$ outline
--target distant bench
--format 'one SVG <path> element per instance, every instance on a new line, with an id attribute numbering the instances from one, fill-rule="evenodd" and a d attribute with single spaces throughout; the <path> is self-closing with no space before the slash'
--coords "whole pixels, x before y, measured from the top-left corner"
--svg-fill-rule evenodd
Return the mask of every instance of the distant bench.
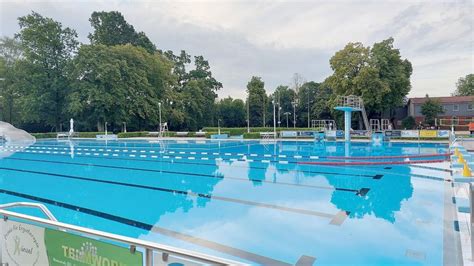
<path id="1" fill-rule="evenodd" d="M 184 137 L 189 135 L 189 132 L 176 132 L 176 136 L 180 137 Z"/>
<path id="2" fill-rule="evenodd" d="M 96 139 L 99 140 L 118 140 L 118 136 L 115 134 L 109 134 L 107 135 L 96 135 Z"/>
<path id="3" fill-rule="evenodd" d="M 205 137 L 206 136 L 206 132 L 200 131 L 196 132 L 195 131 L 195 136 L 198 137 Z"/>
<path id="4" fill-rule="evenodd" d="M 264 138 L 265 137 L 276 137 L 276 133 L 274 132 L 260 132 L 260 137 Z"/>
<path id="5" fill-rule="evenodd" d="M 58 132 L 56 138 L 58 139 L 63 138 L 67 138 L 69 137 L 69 133 L 62 132 Z"/>

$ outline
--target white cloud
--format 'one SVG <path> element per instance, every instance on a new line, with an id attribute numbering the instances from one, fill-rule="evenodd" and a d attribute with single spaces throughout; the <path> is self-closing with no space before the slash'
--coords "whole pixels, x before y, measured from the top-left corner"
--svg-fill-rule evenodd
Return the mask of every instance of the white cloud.
<path id="1" fill-rule="evenodd" d="M 474 71 L 473 3 L 469 1 L 275 1 L 64 1 L 54 2 L 46 1 L 5 1 L 1 2 L 1 35 L 11 35 L 18 31 L 16 18 L 34 10 L 60 21 L 65 25 L 77 29 L 82 42 L 87 42 L 87 35 L 90 30 L 88 19 L 92 12 L 98 10 L 117 10 L 123 13 L 127 20 L 139 31 L 144 31 L 161 49 L 178 51 L 184 49 L 194 55 L 203 55 L 210 61 L 213 73 L 225 86 L 219 94 L 223 97 L 228 95 L 245 98 L 245 86 L 252 75 L 262 76 L 270 93 L 278 84 L 288 84 L 293 73 L 299 72 L 308 80 L 321 81 L 331 73 L 328 62 L 330 57 L 348 42 L 359 41 L 369 46 L 392 35 L 395 39 L 395 46 L 400 49 L 402 56 L 408 58 L 414 66 L 411 96 L 419 96 L 428 93 L 432 95 L 450 95 L 458 78 Z"/>

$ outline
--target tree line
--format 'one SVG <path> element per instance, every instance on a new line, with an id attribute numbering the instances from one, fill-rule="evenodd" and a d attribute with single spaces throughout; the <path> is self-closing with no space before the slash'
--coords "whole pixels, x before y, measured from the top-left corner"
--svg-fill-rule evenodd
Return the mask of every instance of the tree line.
<path id="1" fill-rule="evenodd" d="M 332 56 L 329 63 L 333 73 L 323 81 L 308 81 L 299 74 L 294 74 L 289 83 L 272 88 L 265 87 L 265 81 L 259 76 L 251 77 L 246 87 L 247 99 L 217 98 L 217 92 L 224 86 L 212 74 L 209 62 L 202 56 L 192 56 L 183 50 L 178 54 L 162 50 L 148 38 L 144 32 L 138 32 L 125 19 L 120 12 L 93 12 L 89 20 L 93 30 L 88 36 L 90 43 L 80 43 L 75 30 L 64 26 L 59 22 L 35 12 L 18 18 L 20 30 L 13 38 L 3 37 L 0 41 L 0 87 L 1 119 L 31 132 L 43 132 L 67 130 L 69 118 L 74 117 L 79 131 L 103 131 L 106 121 L 110 130 L 119 131 L 125 124 L 129 130 L 157 130 L 161 108 L 162 121 L 167 121 L 170 130 L 197 130 L 206 126 L 221 126 L 232 127 L 273 125 L 273 107 L 277 116 L 278 126 L 309 127 L 314 119 L 341 119 L 341 114 L 334 112 L 336 95 L 358 95 L 362 97 L 370 117 L 391 118 L 397 108 L 403 106 L 411 86 L 412 65 L 407 59 L 403 59 L 392 38 L 375 43 L 370 47 L 357 42 L 350 43 Z"/>

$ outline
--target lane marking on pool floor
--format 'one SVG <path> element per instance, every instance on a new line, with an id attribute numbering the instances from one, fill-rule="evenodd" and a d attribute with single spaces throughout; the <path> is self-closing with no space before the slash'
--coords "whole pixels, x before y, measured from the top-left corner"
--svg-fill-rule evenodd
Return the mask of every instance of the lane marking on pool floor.
<path id="1" fill-rule="evenodd" d="M 341 225 L 345 218 L 341 219 L 341 212 L 333 214 L 317 211 L 302 209 L 283 206 L 240 199 L 226 197 L 202 193 L 197 193 L 189 191 L 159 187 L 155 187 L 144 185 L 134 184 L 115 181 L 106 180 L 77 176 L 53 173 L 19 169 L 3 167 L 0 167 L 0 170 L 13 171 L 34 174 L 51 176 L 92 182 L 137 188 L 142 189 L 152 190 L 175 194 L 188 195 L 196 197 L 212 199 L 252 206 L 272 209 L 294 213 L 326 218 L 331 218 L 330 224 L 337 225 Z M 343 211 L 346 216 L 351 213 L 348 211 Z"/>
<path id="2" fill-rule="evenodd" d="M 64 162 L 58 161 L 54 161 L 33 159 L 11 158 L 5 158 L 3 159 L 10 160 L 28 161 L 35 162 L 48 163 L 57 164 L 98 167 L 103 168 L 112 169 L 129 170 L 149 172 L 156 173 L 164 173 L 181 176 L 182 175 L 196 176 L 200 176 L 212 178 L 224 179 L 228 179 L 246 182 L 250 181 L 255 182 L 272 184 L 281 185 L 292 186 L 305 188 L 320 189 L 335 191 L 342 191 L 346 192 L 355 193 L 355 195 L 363 197 L 366 196 L 370 189 L 369 188 L 353 189 L 345 188 L 314 185 L 300 184 L 284 182 L 278 182 L 274 181 L 251 178 L 247 178 L 229 177 L 210 175 L 206 174 L 192 173 L 182 172 L 166 171 L 154 169 L 134 168 L 132 167 L 114 166 L 85 163 Z"/>
<path id="3" fill-rule="evenodd" d="M 318 159 L 320 158 L 317 156 L 308 156 L 294 155 L 278 154 L 272 155 L 274 154 L 263 154 L 263 157 L 272 158 L 270 157 L 281 158 L 292 158 L 299 159 L 303 158 Z M 293 163 L 298 163 L 298 161 L 281 161 L 283 162 L 276 160 L 261 160 L 255 162 L 270 163 L 278 163 L 282 164 Z M 246 156 L 246 154 L 242 153 L 231 153 L 226 152 L 222 154 L 223 153 L 212 153 L 216 155 L 226 156 L 236 155 L 239 156 Z M 196 154 L 196 152 L 190 150 L 189 154 Z M 178 152 L 181 154 L 185 154 L 188 152 L 183 151 Z M 248 155 L 251 156 L 259 156 L 256 154 L 252 154 L 252 153 Z M 172 154 L 172 151 L 168 152 Z M 244 158 L 243 161 L 247 161 Z M 223 158 L 224 160 L 227 158 Z M 233 160 L 235 159 L 231 159 L 229 160 Z M 242 159 L 238 159 L 236 160 L 240 160 Z M 152 149 L 151 151 L 148 152 L 152 152 Z M 192 157 L 191 160 L 193 160 Z"/>
<path id="4" fill-rule="evenodd" d="M 216 164 L 211 163 L 197 162 L 190 162 L 182 161 L 176 162 L 164 160 L 155 160 L 133 159 L 125 158 L 123 156 L 113 155 L 119 158 L 95 157 L 92 158 L 99 158 L 111 160 L 142 161 L 146 162 L 159 163 L 167 163 L 186 164 L 195 165 L 216 167 Z M 281 171 L 290 171 L 290 172 L 294 171 L 299 173 L 318 174 L 328 174 L 341 176 L 360 177 L 367 177 L 375 179 L 380 179 L 376 176 L 372 175 L 352 173 L 328 172 L 309 170 L 295 170 L 283 168 L 276 168 L 276 170 Z M 257 169 L 266 170 L 268 167 L 248 166 L 243 167 L 239 166 L 229 166 L 232 167 L 238 167 L 248 169 Z M 216 158 L 215 161 L 226 161 L 222 158 Z M 261 162 L 266 163 L 270 163 L 270 160 L 261 160 Z M 174 159 L 183 159 L 183 157 L 179 156 L 175 156 Z M 59 155 L 55 155 L 58 156 L 68 157 L 70 156 Z M 87 156 L 77 156 L 80 157 L 89 157 Z M 21 151 L 20 154 L 21 154 L 26 152 Z M 255 162 L 259 162 L 259 160 L 254 160 Z M 81 155 L 83 153 L 75 153 Z M 171 155 L 169 159 L 173 158 Z"/>
<path id="5" fill-rule="evenodd" d="M 315 159 L 319 159 L 319 156 L 305 155 L 300 155 L 272 154 L 262 154 L 263 157 L 277 157 L 286 158 L 284 157 L 291 158 L 300 159 L 304 158 Z M 236 152 L 233 153 L 229 152 L 214 152 L 213 155 L 226 156 L 258 156 L 258 154 L 252 153 L 249 154 Z M 193 151 L 173 151 L 171 150 L 167 153 L 173 153 L 177 152 L 181 154 L 197 154 L 197 152 Z M 157 151 L 153 150 L 151 149 L 153 148 L 148 148 L 148 150 L 141 150 L 141 152 L 146 152 L 153 153 Z M 47 149 L 47 147 L 30 146 L 30 148 L 37 149 Z M 120 151 L 126 152 L 130 151 L 127 149 L 123 149 Z M 207 152 L 201 152 L 201 154 L 207 154 Z M 64 150 L 71 149 L 66 147 L 67 148 L 63 148 Z M 130 152 L 137 152 L 137 150 L 133 150 Z M 81 150 L 81 148 L 76 148 L 77 150 Z M 88 148 L 83 148 L 84 150 L 88 150 Z M 121 150 L 116 150 L 114 151 L 118 152 Z M 164 151 L 160 151 L 161 154 Z M 11 146 L 14 147 L 18 147 L 16 146 Z"/>
<path id="6" fill-rule="evenodd" d="M 317 156 L 306 156 L 297 155 L 275 154 L 276 155 L 270 154 L 263 154 L 263 157 L 271 157 L 292 158 L 299 159 L 304 158 L 315 159 L 319 159 L 319 157 Z M 239 156 L 246 156 L 246 154 L 242 153 L 232 153 L 226 152 L 224 153 L 212 153 L 215 155 L 226 156 L 230 156 L 234 155 Z M 266 160 L 261 160 L 259 161 L 254 161 L 254 162 L 271 163 L 280 163 L 280 161 L 274 160 L 275 161 L 270 160 L 270 162 Z M 185 152 L 187 151 L 179 151 L 180 154 L 195 154 L 198 152 L 193 151 Z M 40 147 L 30 146 L 30 148 L 35 149 L 51 149 L 51 147 Z M 153 153 L 156 151 L 152 150 L 140 150 L 140 152 L 146 152 Z M 298 163 L 295 161 L 288 161 L 288 163 Z M 129 151 L 126 149 L 121 150 L 125 152 Z M 257 156 L 257 154 L 250 154 L 250 156 L 254 155 Z M 181 158 L 177 158 L 180 159 L 184 159 L 187 157 L 183 157 Z M 84 150 L 89 150 L 89 148 L 84 148 Z M 137 150 L 132 150 L 132 152 L 137 152 Z M 282 164 L 287 164 L 284 160 Z M 422 168 L 423 166 L 419 165 L 421 166 L 414 166 Z M 91 149 L 91 151 L 95 151 L 96 149 Z M 169 151 L 169 153 L 174 153 L 173 151 Z M 160 151 L 160 153 L 164 153 L 164 151 Z M 11 146 L 14 147 L 21 147 L 19 146 Z M 150 148 L 146 147 L 149 149 L 153 149 L 150 146 Z M 66 150 L 68 148 L 62 148 Z M 82 148 L 76 148 L 79 150 Z M 189 159 L 193 161 L 193 158 Z M 55 148 L 53 149 L 57 149 L 59 148 Z M 199 158 L 194 158 L 197 159 Z"/>
<path id="7" fill-rule="evenodd" d="M 307 266 L 314 265 L 314 263 L 316 260 L 316 258 L 314 257 L 304 255 L 299 258 L 300 259 L 296 262 L 295 266 Z"/>

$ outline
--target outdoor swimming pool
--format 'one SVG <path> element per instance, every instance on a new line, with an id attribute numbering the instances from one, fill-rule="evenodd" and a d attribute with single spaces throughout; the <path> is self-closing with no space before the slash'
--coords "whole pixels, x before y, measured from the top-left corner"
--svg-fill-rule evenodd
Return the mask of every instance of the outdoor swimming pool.
<path id="1" fill-rule="evenodd" d="M 87 140 L 62 141 L 44 140 L 29 147 L 13 146 L 0 149 L 4 155 L 0 162 L 0 203 L 31 201 L 45 204 L 60 221 L 198 251 L 252 264 L 276 265 L 375 264 L 411 264 L 440 265 L 454 257 L 449 241 L 454 230 L 447 208 L 451 202 L 449 173 L 440 169 L 433 163 L 431 167 L 404 164 L 382 165 L 349 165 L 344 163 L 375 161 L 403 162 L 407 160 L 444 160 L 449 146 L 442 144 L 391 143 L 375 146 L 369 143 L 269 141 L 122 141 L 110 142 Z M 309 165 L 300 162 L 337 162 L 341 165 Z M 42 216 L 37 210 L 13 209 L 23 213 Z M 363 156 L 394 156 L 369 158 Z"/>

